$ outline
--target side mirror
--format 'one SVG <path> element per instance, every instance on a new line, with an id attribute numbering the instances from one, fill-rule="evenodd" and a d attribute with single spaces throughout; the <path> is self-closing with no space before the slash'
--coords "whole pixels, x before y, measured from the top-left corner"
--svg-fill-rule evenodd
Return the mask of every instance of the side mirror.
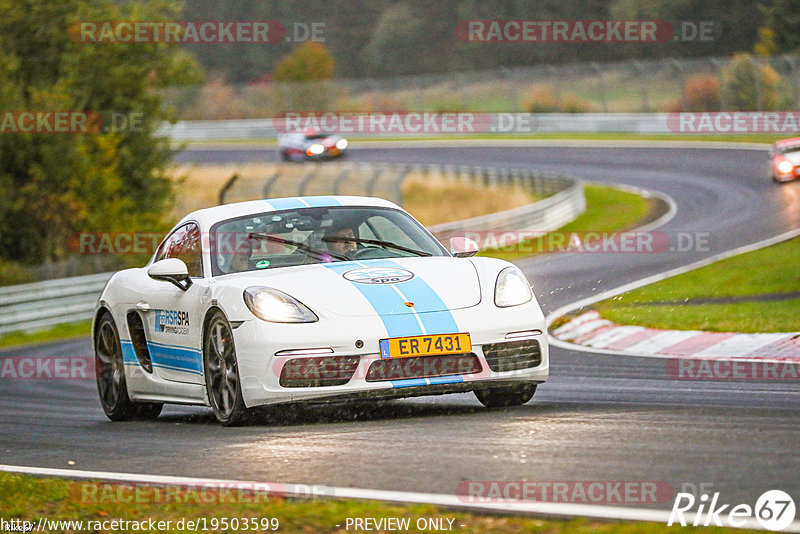
<path id="1" fill-rule="evenodd" d="M 474 256 L 479 250 L 478 244 L 472 239 L 464 237 L 452 237 L 449 242 L 450 244 L 450 252 L 456 257 L 462 258 Z"/>
<path id="2" fill-rule="evenodd" d="M 162 281 L 167 281 L 172 283 L 185 292 L 192 285 L 192 281 L 188 274 L 188 270 L 186 264 L 181 260 L 177 258 L 167 258 L 154 263 L 148 268 L 147 273 L 152 279 Z"/>

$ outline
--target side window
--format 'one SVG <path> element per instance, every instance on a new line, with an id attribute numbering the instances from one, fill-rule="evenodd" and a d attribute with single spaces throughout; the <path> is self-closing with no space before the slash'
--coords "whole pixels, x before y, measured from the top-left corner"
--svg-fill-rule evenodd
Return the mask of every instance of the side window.
<path id="1" fill-rule="evenodd" d="M 202 277 L 202 268 L 201 235 L 199 228 L 194 222 L 177 228 L 160 246 L 154 261 L 156 261 L 167 258 L 180 258 L 187 266 L 188 273 L 190 277 Z"/>
<path id="2" fill-rule="evenodd" d="M 177 229 L 164 240 L 160 245 L 157 251 L 155 256 L 154 261 L 159 261 L 168 258 L 168 252 L 174 244 L 174 242 L 182 236 L 182 232 L 185 227 L 185 225 Z"/>

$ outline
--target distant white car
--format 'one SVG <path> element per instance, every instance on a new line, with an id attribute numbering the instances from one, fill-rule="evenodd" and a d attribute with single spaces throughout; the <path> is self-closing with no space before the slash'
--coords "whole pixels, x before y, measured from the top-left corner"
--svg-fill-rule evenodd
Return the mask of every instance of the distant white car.
<path id="1" fill-rule="evenodd" d="M 342 157 L 349 144 L 347 140 L 339 135 L 319 133 L 310 129 L 309 131 L 288 133 L 279 135 L 278 140 L 279 155 L 283 161 L 302 161 L 312 159 L 321 159 Z"/>
<path id="2" fill-rule="evenodd" d="M 784 182 L 796 180 L 800 177 L 800 137 L 776 141 L 771 152 L 770 167 L 770 174 L 773 181 L 780 182 Z"/>
<path id="3" fill-rule="evenodd" d="M 452 238 L 449 252 L 413 217 L 393 203 L 381 199 L 360 197 L 300 197 L 243 202 L 199 210 L 184 217 L 162 242 L 147 266 L 120 271 L 110 279 L 98 302 L 92 326 L 98 389 L 104 411 L 111 420 L 157 418 L 164 403 L 208 405 L 223 425 L 240 424 L 250 408 L 269 404 L 317 400 L 379 399 L 473 391 L 485 406 L 515 406 L 531 400 L 537 385 L 549 378 L 548 348 L 544 316 L 523 273 L 511 263 L 492 258 L 474 256 L 478 244 L 465 238 Z"/>

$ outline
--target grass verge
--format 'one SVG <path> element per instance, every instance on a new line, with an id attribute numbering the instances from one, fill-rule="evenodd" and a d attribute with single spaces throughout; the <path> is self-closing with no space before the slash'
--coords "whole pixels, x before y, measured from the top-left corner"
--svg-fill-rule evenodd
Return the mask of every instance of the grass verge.
<path id="1" fill-rule="evenodd" d="M 45 329 L 30 331 L 12 332 L 0 335 L 0 348 L 4 348 L 44 343 L 54 341 L 61 341 L 74 338 L 83 337 L 88 337 L 91 331 L 91 321 L 88 320 L 79 322 L 58 325 Z"/>
<path id="2" fill-rule="evenodd" d="M 415 526 L 420 518 L 440 519 L 446 528 L 452 519 L 453 531 L 465 533 L 589 533 L 628 534 L 670 532 L 696 532 L 701 528 L 668 527 L 664 524 L 589 520 L 585 519 L 555 520 L 523 516 L 484 515 L 443 509 L 432 505 L 396 505 L 370 501 L 324 499 L 306 500 L 293 500 L 232 491 L 215 493 L 204 490 L 173 491 L 158 493 L 152 488 L 141 486 L 141 493 L 136 493 L 136 488 L 99 483 L 37 478 L 0 472 L 0 516 L 6 520 L 19 519 L 38 524 L 40 517 L 50 520 L 83 521 L 83 529 L 63 528 L 59 532 L 90 531 L 98 522 L 120 520 L 147 522 L 151 518 L 157 521 L 172 521 L 167 527 L 159 530 L 127 528 L 114 529 L 118 532 L 185 532 L 193 529 L 175 527 L 180 520 L 204 520 L 215 532 L 242 532 L 242 521 L 278 519 L 278 532 L 346 532 L 347 518 L 409 518 L 410 528 L 402 532 L 423 532 Z M 240 528 L 220 528 L 219 520 L 237 518 Z M 703 532 L 724 532 L 723 528 L 702 528 Z"/>
<path id="3" fill-rule="evenodd" d="M 411 213 L 425 226 L 430 226 L 451 221 L 470 218 L 524 206 L 542 199 L 521 188 L 506 186 L 499 186 L 492 188 L 420 177 L 404 181 L 402 188 L 402 203 L 404 208 Z M 448 204 L 458 208 L 453 210 L 443 209 L 442 199 L 447 199 Z"/>
<path id="4" fill-rule="evenodd" d="M 746 333 L 769 332 L 788 332 L 800 330 L 800 299 L 757 301 L 758 295 L 787 294 L 800 292 L 800 272 L 797 268 L 797 259 L 800 255 L 800 237 L 785 242 L 735 257 L 620 295 L 595 306 L 602 316 L 616 323 L 668 329 L 740 332 Z M 693 299 L 722 299 L 751 296 L 754 300 L 692 304 Z"/>
<path id="5" fill-rule="evenodd" d="M 569 243 L 568 235 L 586 232 L 610 232 L 627 230 L 635 227 L 650 213 L 651 201 L 637 194 L 612 187 L 593 184 L 586 184 L 583 189 L 586 200 L 586 211 L 573 221 L 556 231 L 531 240 L 527 240 L 512 246 L 481 250 L 480 255 L 500 258 L 509 261 L 513 261 L 539 253 L 557 251 L 565 243 Z"/>

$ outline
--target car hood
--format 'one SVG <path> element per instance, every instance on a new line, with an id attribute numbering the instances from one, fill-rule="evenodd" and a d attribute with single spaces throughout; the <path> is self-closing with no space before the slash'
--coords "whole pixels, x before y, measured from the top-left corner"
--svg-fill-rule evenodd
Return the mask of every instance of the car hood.
<path id="1" fill-rule="evenodd" d="M 352 262 L 339 262 L 282 268 L 271 271 L 251 272 L 226 276 L 220 281 L 243 288 L 260 285 L 276 288 L 296 298 L 312 309 L 345 316 L 406 315 L 464 308 L 478 305 L 481 300 L 481 290 L 477 271 L 470 260 L 450 257 L 414 257 Z"/>

